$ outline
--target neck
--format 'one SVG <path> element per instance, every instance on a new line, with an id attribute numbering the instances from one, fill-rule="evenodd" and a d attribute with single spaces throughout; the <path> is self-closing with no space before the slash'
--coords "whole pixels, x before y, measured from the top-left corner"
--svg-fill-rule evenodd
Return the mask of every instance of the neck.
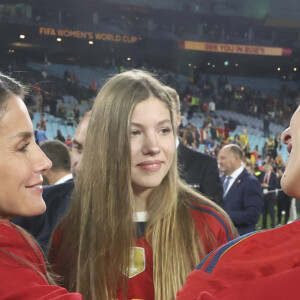
<path id="1" fill-rule="evenodd" d="M 241 167 L 241 163 L 240 165 L 237 165 L 233 171 L 229 174 L 226 174 L 226 176 L 231 176 L 235 171 Z"/>
<path id="2" fill-rule="evenodd" d="M 152 189 L 141 190 L 135 189 L 134 189 L 135 207 L 135 212 L 142 212 L 147 211 L 147 201 L 149 196 L 152 191 Z"/>

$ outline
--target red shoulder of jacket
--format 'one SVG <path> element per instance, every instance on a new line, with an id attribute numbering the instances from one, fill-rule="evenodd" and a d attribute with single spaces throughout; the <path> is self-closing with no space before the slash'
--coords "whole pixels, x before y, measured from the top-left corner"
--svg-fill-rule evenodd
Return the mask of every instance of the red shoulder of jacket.
<path id="1" fill-rule="evenodd" d="M 46 274 L 46 268 L 44 263 L 44 259 L 43 255 L 33 239 L 27 232 L 24 233 L 28 236 L 25 236 L 22 229 L 20 229 L 15 225 L 8 221 L 0 221 L 0 237 L 1 235 L 0 244 L 0 248 L 2 251 L 2 255 L 5 255 L 8 259 L 9 255 L 12 259 L 13 256 L 18 257 L 18 258 L 36 266 L 41 273 Z M 15 264 L 21 264 L 18 259 L 14 259 Z"/>
<path id="2" fill-rule="evenodd" d="M 213 207 L 208 205 L 200 204 L 194 202 L 190 202 L 189 205 L 196 226 L 201 224 L 203 221 L 208 222 L 208 224 L 212 229 L 213 231 L 218 230 L 223 230 L 227 240 L 224 242 L 227 242 L 233 239 L 233 235 L 230 227 L 227 221 L 224 216 L 223 216 Z"/>
<path id="3" fill-rule="evenodd" d="M 46 275 L 46 268 L 43 256 L 41 252 L 30 235 L 20 229 L 15 225 L 7 221 L 0 221 L 0 296 L 1 299 L 17 299 L 30 300 L 34 299 L 55 300 L 82 300 L 82 296 L 77 293 L 68 293 L 66 289 L 54 285 L 50 285 L 45 278 L 40 273 Z"/>
<path id="4" fill-rule="evenodd" d="M 293 280 L 300 272 L 300 248 L 297 246 L 300 242 L 300 220 L 294 222 L 275 229 L 265 231 L 253 232 L 242 236 L 216 249 L 208 255 L 188 277 L 185 285 L 182 290 L 178 293 L 178 300 L 193 299 L 216 299 L 214 298 L 200 298 L 205 294 L 218 295 L 217 299 L 283 299 L 287 294 L 282 290 L 293 291 L 297 285 Z M 296 299 L 292 293 L 290 299 Z M 243 291 L 247 291 L 247 294 L 243 295 Z M 274 284 L 277 277 L 278 283 Z M 276 288 L 277 293 L 273 293 Z"/>

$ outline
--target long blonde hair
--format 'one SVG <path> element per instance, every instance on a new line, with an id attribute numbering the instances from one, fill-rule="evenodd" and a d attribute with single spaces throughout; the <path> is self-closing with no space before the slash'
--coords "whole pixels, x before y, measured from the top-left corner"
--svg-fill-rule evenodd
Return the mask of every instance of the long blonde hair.
<path id="1" fill-rule="evenodd" d="M 130 132 L 130 123 L 132 112 L 137 104 L 153 96 L 164 102 L 169 109 L 175 135 L 176 129 L 172 107 L 172 100 L 162 84 L 146 72 L 135 70 L 116 75 L 106 83 L 99 93 L 94 104 L 86 138 L 84 154 L 70 209 L 60 226 L 62 234 L 57 252 L 61 263 L 60 270 L 65 279 L 64 285 L 71 291 L 81 292 L 86 299 L 109 299 L 116 298 L 117 290 L 121 290 L 126 299 L 128 279 L 125 275 L 130 265 L 130 251 L 136 240 L 136 226 L 132 218 L 134 210 L 134 199 L 131 183 Z M 174 299 L 177 291 L 181 288 L 187 275 L 205 255 L 205 250 L 200 237 L 196 232 L 194 224 L 189 212 L 189 202 L 194 201 L 214 204 L 190 189 L 180 181 L 177 171 L 177 158 L 176 153 L 169 171 L 161 183 L 149 196 L 147 209 L 149 217 L 146 228 L 146 237 L 153 250 L 153 278 L 156 300 Z M 211 240 L 212 246 L 217 241 Z"/>

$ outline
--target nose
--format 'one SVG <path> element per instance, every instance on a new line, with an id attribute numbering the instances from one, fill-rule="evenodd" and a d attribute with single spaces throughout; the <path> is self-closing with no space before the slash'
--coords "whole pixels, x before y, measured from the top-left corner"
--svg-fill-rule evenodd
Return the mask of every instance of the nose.
<path id="1" fill-rule="evenodd" d="M 159 153 L 160 152 L 160 148 L 157 136 L 153 133 L 154 134 L 145 134 L 143 143 L 143 147 L 142 151 L 144 155 L 151 154 L 149 155 L 154 155 Z"/>
<path id="2" fill-rule="evenodd" d="M 290 142 L 291 138 L 290 127 L 286 128 L 282 133 L 281 136 L 281 140 L 284 144 L 288 144 Z"/>
<path id="3" fill-rule="evenodd" d="M 43 173 L 52 168 L 52 163 L 51 161 L 44 153 L 37 144 L 36 147 L 37 150 L 34 156 L 35 164 L 35 171 L 38 172 Z"/>

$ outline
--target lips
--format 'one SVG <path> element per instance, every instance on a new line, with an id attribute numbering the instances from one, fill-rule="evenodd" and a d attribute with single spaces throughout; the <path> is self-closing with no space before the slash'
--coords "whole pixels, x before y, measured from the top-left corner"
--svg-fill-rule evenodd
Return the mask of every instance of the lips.
<path id="1" fill-rule="evenodd" d="M 42 187 L 42 182 L 38 182 L 40 183 L 32 184 L 34 185 L 24 186 L 27 188 L 36 188 L 41 189 Z"/>
<path id="2" fill-rule="evenodd" d="M 163 162 L 159 160 L 154 160 L 156 161 L 146 161 L 139 164 L 137 166 L 146 171 L 154 172 L 160 170 L 161 166 L 162 166 Z"/>

